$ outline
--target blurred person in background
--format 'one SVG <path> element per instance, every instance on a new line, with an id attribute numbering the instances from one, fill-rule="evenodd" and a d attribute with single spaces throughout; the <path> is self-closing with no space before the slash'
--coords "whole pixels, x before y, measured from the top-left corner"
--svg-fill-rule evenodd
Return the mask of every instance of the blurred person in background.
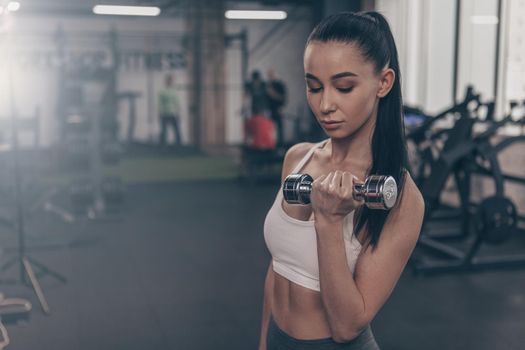
<path id="1" fill-rule="evenodd" d="M 246 146 L 252 149 L 263 149 L 265 150 L 274 149 L 276 145 L 276 135 L 275 124 L 268 116 L 269 99 L 267 93 L 267 83 L 263 80 L 259 71 L 256 70 L 252 72 L 251 81 L 245 82 L 242 112 L 245 118 L 244 125 L 244 129 L 245 133 L 244 142 Z"/>
<path id="2" fill-rule="evenodd" d="M 263 79 L 259 71 L 254 70 L 251 75 L 251 80 L 245 83 L 244 88 L 243 102 L 242 111 L 243 116 L 247 118 L 251 117 L 255 115 L 259 115 L 266 114 L 268 108 L 267 101 L 266 84 Z"/>
<path id="3" fill-rule="evenodd" d="M 277 79 L 274 69 L 270 69 L 267 73 L 268 80 L 266 84 L 267 100 L 268 108 L 270 116 L 275 125 L 277 138 L 276 142 L 278 146 L 283 145 L 284 141 L 283 128 L 283 117 L 282 110 L 285 104 L 286 104 L 287 94 L 286 86 L 283 81 Z"/>
<path id="4" fill-rule="evenodd" d="M 169 74 L 165 76 L 164 88 L 160 90 L 158 97 L 159 113 L 161 130 L 159 142 L 161 146 L 165 146 L 167 142 L 167 132 L 169 127 L 172 126 L 175 136 L 175 143 L 178 147 L 182 143 L 180 131 L 180 102 L 174 84 L 173 75 Z"/>

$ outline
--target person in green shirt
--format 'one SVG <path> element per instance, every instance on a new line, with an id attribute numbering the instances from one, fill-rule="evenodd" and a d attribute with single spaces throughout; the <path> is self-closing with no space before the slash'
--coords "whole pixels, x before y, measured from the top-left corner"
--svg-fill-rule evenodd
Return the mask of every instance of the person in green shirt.
<path id="1" fill-rule="evenodd" d="M 158 101 L 159 105 L 159 112 L 161 129 L 159 142 L 162 146 L 166 145 L 166 141 L 167 131 L 170 126 L 173 127 L 175 138 L 175 142 L 177 146 L 181 146 L 181 139 L 179 122 L 180 118 L 180 103 L 175 89 L 173 85 L 174 81 L 173 76 L 169 74 L 165 79 L 165 86 L 159 93 L 159 97 Z"/>

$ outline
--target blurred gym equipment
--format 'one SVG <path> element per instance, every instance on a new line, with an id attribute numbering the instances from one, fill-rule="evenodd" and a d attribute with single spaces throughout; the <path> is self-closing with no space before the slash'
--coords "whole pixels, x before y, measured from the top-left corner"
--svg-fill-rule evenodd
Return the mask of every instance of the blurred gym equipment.
<path id="1" fill-rule="evenodd" d="M 475 113 L 483 104 L 479 103 L 477 108 L 472 111 L 463 110 L 451 128 L 438 131 L 445 141 L 440 151 L 427 152 L 424 161 L 429 168 L 429 175 L 419 178 L 421 191 L 426 201 L 426 216 L 418 246 L 424 248 L 417 250 L 412 260 L 415 272 L 432 273 L 462 271 L 469 271 L 490 268 L 525 266 L 525 254 L 498 254 L 490 256 L 480 256 L 480 249 L 483 244 L 492 245 L 502 244 L 518 232 L 517 221 L 525 219 L 519 216 L 513 202 L 505 196 L 504 181 L 510 181 L 525 186 L 525 178 L 503 173 L 497 155 L 511 145 L 525 141 L 525 135 L 506 137 L 495 143 L 493 136 L 504 126 L 510 124 L 522 125 L 524 117 L 514 121 L 511 113 L 500 120 L 494 122 L 492 103 L 485 104 L 488 110 L 483 118 L 477 117 Z M 472 175 L 485 176 L 494 183 L 495 194 L 478 202 L 472 200 Z M 450 176 L 454 179 L 460 203 L 459 208 L 448 208 L 440 202 L 440 197 Z M 460 232 L 441 234 L 435 233 L 431 227 L 433 223 L 452 220 L 460 218 Z M 485 131 L 473 135 L 473 125 L 483 123 Z M 441 259 L 428 259 L 428 254 L 422 253 L 428 250 L 441 256 Z M 452 238 L 461 241 L 460 246 L 449 243 Z"/>
<path id="2" fill-rule="evenodd" d="M 26 252 L 24 210 L 22 200 L 22 192 L 21 179 L 22 175 L 20 169 L 18 133 L 18 118 L 14 95 L 14 73 L 11 54 L 11 42 L 12 38 L 11 33 L 8 33 L 7 42 L 8 68 L 8 84 L 9 102 L 11 118 L 11 134 L 13 169 L 15 196 L 16 219 L 12 226 L 18 234 L 18 246 L 17 255 L 3 265 L 1 270 L 5 272 L 9 267 L 18 263 L 19 271 L 19 277 L 15 282 L 26 286 L 28 278 L 45 314 L 50 314 L 50 309 L 34 271 L 32 265 L 36 266 L 41 274 L 48 274 L 63 282 L 66 281 L 64 277 L 36 260 L 28 256 Z M 13 312 L 13 315 L 23 314 L 31 309 L 30 303 L 22 299 L 11 299 L 6 302 L 6 306 L 15 307 L 12 311 L 22 308 L 22 312 Z M 4 328 L 2 326 L 2 332 L 4 336 L 4 343 L 10 341 Z M 0 315 L 2 310 L 2 303 L 0 300 Z"/>
<path id="3" fill-rule="evenodd" d="M 480 96 L 474 92 L 474 88 L 471 85 L 466 88 L 464 100 L 459 103 L 455 104 L 434 116 L 426 114 L 418 108 L 404 106 L 405 122 L 407 128 L 407 132 L 406 136 L 408 149 L 410 153 L 410 166 L 409 170 L 416 183 L 421 184 L 425 178 L 429 177 L 430 167 L 435 153 L 440 151 L 439 147 L 448 136 L 449 128 L 439 128 L 436 130 L 432 129 L 436 124 L 446 119 L 457 118 L 470 114 L 477 109 L 480 103 Z M 466 134 L 470 128 L 466 125 L 467 128 L 463 130 Z"/>
<path id="4" fill-rule="evenodd" d="M 61 137 L 58 147 L 60 161 L 62 169 L 68 172 L 71 178 L 69 186 L 51 189 L 42 207 L 47 211 L 55 214 L 68 223 L 82 218 L 103 219 L 113 214 L 112 210 L 122 203 L 125 191 L 124 183 L 116 177 L 104 178 L 103 165 L 114 165 L 118 163 L 123 153 L 123 148 L 117 140 L 118 129 L 117 112 L 119 98 L 128 99 L 130 106 L 130 129 L 128 133 L 132 136 L 135 113 L 135 100 L 139 96 L 135 93 L 124 93 L 120 95 L 116 93 L 116 76 L 118 67 L 116 33 L 112 30 L 109 36 L 111 59 L 109 64 L 88 65 L 62 64 L 59 68 L 59 80 L 60 84 L 58 102 L 59 109 L 58 113 Z M 55 34 L 56 51 L 62 56 L 60 62 L 66 62 L 67 37 L 60 27 Z M 64 192 L 69 194 L 70 207 L 56 201 L 55 197 Z"/>

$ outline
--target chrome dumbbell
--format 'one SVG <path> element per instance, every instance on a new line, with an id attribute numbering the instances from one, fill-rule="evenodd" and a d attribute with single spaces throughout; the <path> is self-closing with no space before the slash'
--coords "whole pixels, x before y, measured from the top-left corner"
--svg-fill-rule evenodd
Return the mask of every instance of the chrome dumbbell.
<path id="1" fill-rule="evenodd" d="M 354 183 L 353 190 L 353 199 L 360 200 L 364 199 L 366 206 L 371 209 L 380 209 L 387 210 L 391 208 L 395 205 L 397 198 L 397 185 L 395 180 L 392 176 L 376 175 L 372 175 L 367 177 L 364 183 Z M 283 196 L 287 203 L 294 204 L 309 204 L 312 187 L 313 178 L 307 174 L 292 174 L 286 177 L 283 186 Z"/>

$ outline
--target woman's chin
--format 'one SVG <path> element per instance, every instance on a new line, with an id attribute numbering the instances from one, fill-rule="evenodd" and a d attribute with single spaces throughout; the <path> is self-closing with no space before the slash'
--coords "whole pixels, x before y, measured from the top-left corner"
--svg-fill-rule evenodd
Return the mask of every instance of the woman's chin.
<path id="1" fill-rule="evenodd" d="M 330 130 L 324 129 L 325 132 L 328 137 L 337 139 L 340 138 L 344 138 L 348 136 L 344 131 L 339 129 L 335 130 Z"/>

